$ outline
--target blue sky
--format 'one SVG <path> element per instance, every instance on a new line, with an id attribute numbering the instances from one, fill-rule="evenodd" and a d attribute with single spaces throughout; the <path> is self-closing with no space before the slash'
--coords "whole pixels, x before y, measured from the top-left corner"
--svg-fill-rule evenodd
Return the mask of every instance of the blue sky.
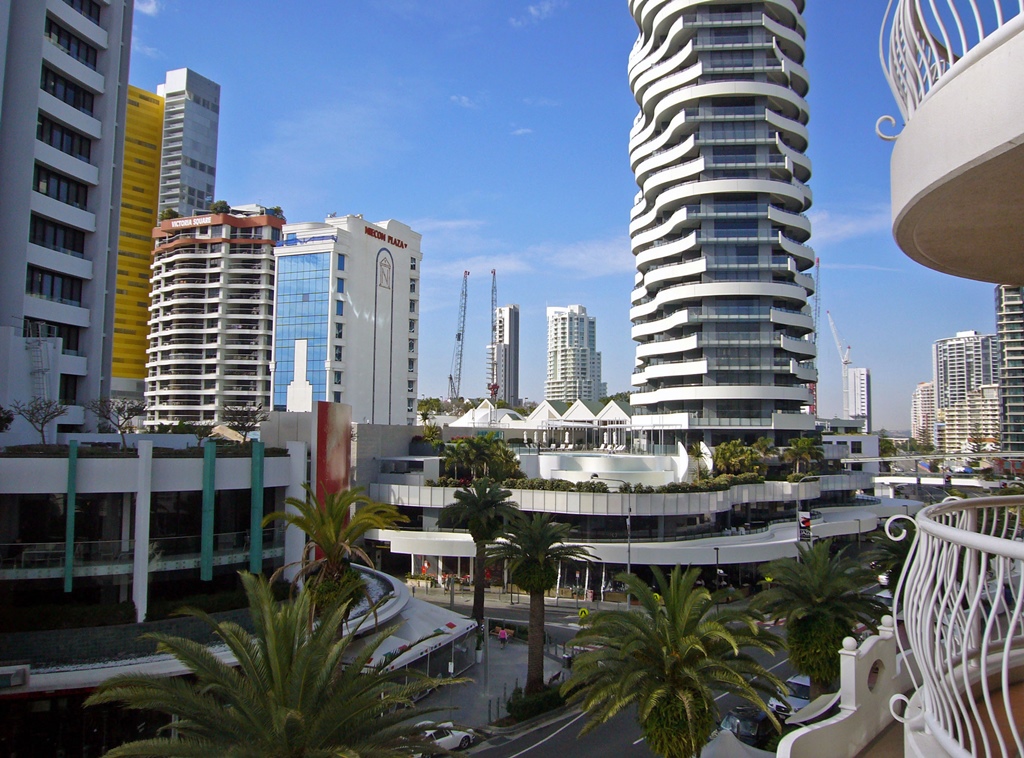
<path id="1" fill-rule="evenodd" d="M 636 187 L 628 165 L 627 140 L 636 109 L 626 82 L 627 57 L 637 34 L 625 0 L 396 0 L 198 2 L 192 0 L 136 0 L 131 83 L 153 91 L 167 70 L 186 66 L 222 84 L 217 199 L 282 206 L 290 221 L 320 220 L 328 213 L 363 213 L 369 220 L 399 219 L 423 234 L 422 329 L 420 390 L 427 396 L 445 395 L 452 356 L 462 271 L 470 270 L 462 394 L 485 396 L 485 346 L 489 340 L 491 268 L 497 270 L 499 304 L 518 303 L 522 311 L 521 394 L 535 401 L 543 397 L 546 351 L 546 306 L 581 303 L 596 317 L 608 392 L 627 390 L 634 361 L 628 311 L 634 273 L 626 229 Z M 895 246 L 890 232 L 888 168 L 891 146 L 873 133 L 878 116 L 898 113 L 878 64 L 878 31 L 885 8 L 884 0 L 812 0 L 806 13 L 814 196 L 812 245 L 820 256 L 823 330 L 819 338 L 820 413 L 837 416 L 841 410 L 840 359 L 824 317 L 830 310 L 855 363 L 872 369 L 876 427 L 909 429 L 910 394 L 918 381 L 930 379 L 931 342 L 966 329 L 994 332 L 994 287 L 934 273 L 907 259 Z"/>

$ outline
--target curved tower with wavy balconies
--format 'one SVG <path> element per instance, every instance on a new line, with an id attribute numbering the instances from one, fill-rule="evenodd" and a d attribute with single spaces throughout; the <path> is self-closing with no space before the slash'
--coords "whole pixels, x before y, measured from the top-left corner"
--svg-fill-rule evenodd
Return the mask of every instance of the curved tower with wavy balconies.
<path id="1" fill-rule="evenodd" d="M 810 206 L 806 91 L 804 0 L 726 3 L 709 0 L 629 0 L 640 33 L 629 59 L 629 82 L 639 107 L 629 142 L 630 159 L 639 189 L 629 223 L 637 271 L 631 306 L 632 334 L 637 344 L 633 386 L 634 426 L 645 429 L 651 444 L 703 439 L 713 444 L 732 438 L 774 437 L 779 444 L 815 426 L 807 408 L 811 401 L 810 383 L 816 381 L 813 316 L 807 302 L 814 290 L 812 250 L 806 245 L 812 230 L 804 213 Z"/>

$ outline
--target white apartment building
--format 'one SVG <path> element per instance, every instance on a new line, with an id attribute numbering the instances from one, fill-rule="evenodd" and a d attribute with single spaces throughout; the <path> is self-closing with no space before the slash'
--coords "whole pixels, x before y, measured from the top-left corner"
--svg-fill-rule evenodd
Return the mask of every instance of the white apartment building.
<path id="1" fill-rule="evenodd" d="M 119 201 L 131 30 L 132 4 L 126 0 L 92 1 L 38 0 L 0 3 L 0 225 L 5 239 L 0 258 L 0 406 L 29 402 L 35 397 L 60 401 L 70 408 L 56 425 L 59 430 L 78 430 L 86 419 L 82 403 L 109 393 Z M 4 441 L 30 441 L 36 433 L 18 417 Z"/>
<path id="2" fill-rule="evenodd" d="M 911 406 L 911 436 L 919 442 L 928 442 L 934 444 L 935 406 L 934 384 L 930 381 L 918 383 L 912 395 Z"/>
<path id="3" fill-rule="evenodd" d="M 1000 415 L 999 388 L 995 385 L 986 385 L 969 391 L 964 399 L 939 412 L 943 421 L 942 440 L 942 452 L 949 454 L 965 452 L 986 452 L 999 449 Z"/>
<path id="4" fill-rule="evenodd" d="M 173 209 L 183 216 L 191 216 L 206 210 L 214 199 L 215 190 L 219 121 L 220 85 L 186 68 L 166 72 L 165 82 L 157 86 L 157 94 L 164 98 L 164 113 L 159 194 L 159 210 Z"/>
<path id="5" fill-rule="evenodd" d="M 636 346 L 632 423 L 665 444 L 703 439 L 712 445 L 731 438 L 772 437 L 778 445 L 813 427 L 811 384 L 816 381 L 813 315 L 807 303 L 816 286 L 809 272 L 816 258 L 807 244 L 812 230 L 805 213 L 810 207 L 808 144 L 808 75 L 803 66 L 806 30 L 802 2 L 697 3 L 690 0 L 635 0 L 629 5 L 640 32 L 629 58 L 629 82 L 639 109 L 629 136 L 630 160 L 638 187 L 629 228 L 637 270 L 630 314 Z"/>
<path id="6" fill-rule="evenodd" d="M 512 304 L 495 309 L 495 343 L 488 346 L 488 367 L 490 371 L 488 378 L 488 387 L 496 387 L 494 398 L 503 401 L 512 407 L 520 404 L 519 389 L 519 354 L 520 314 L 519 305 Z"/>
<path id="7" fill-rule="evenodd" d="M 849 410 L 851 419 L 864 421 L 864 430 L 867 434 L 872 431 L 871 416 L 871 377 L 869 368 L 863 368 L 849 367 L 847 376 L 848 386 Z"/>
<path id="8" fill-rule="evenodd" d="M 1001 404 L 1001 421 L 1000 450 L 1007 452 L 1024 452 L 1024 293 L 1024 287 L 999 284 L 996 288 L 996 317 L 997 335 L 1001 357 L 999 384 Z"/>
<path id="9" fill-rule="evenodd" d="M 284 219 L 268 213 L 261 205 L 233 207 L 230 213 L 166 219 L 154 230 L 155 244 L 152 263 L 149 347 L 145 396 L 148 404 L 147 426 L 177 422 L 220 423 L 224 406 L 261 405 L 269 409 L 275 267 L 274 244 L 279 240 Z"/>
<path id="10" fill-rule="evenodd" d="M 596 401 L 606 393 L 601 378 L 601 355 L 596 348 L 596 318 L 588 315 L 585 307 L 581 305 L 571 305 L 564 307 L 547 307 L 548 334 L 547 359 L 547 376 L 545 386 L 545 399 L 549 401 L 559 401 L 571 403 L 578 399 L 586 401 Z"/>
<path id="11" fill-rule="evenodd" d="M 277 286 L 274 313 L 273 409 L 311 412 L 315 400 L 350 404 L 354 421 L 376 424 L 415 424 L 419 366 L 421 235 L 399 221 L 366 222 L 361 215 L 332 216 L 321 222 L 288 223 L 283 228 L 283 236 L 275 250 L 277 262 Z"/>
<path id="12" fill-rule="evenodd" d="M 997 337 L 991 334 L 981 334 L 973 330 L 957 332 L 955 337 L 938 340 L 933 344 L 933 376 L 936 410 L 946 409 L 965 399 L 970 391 L 986 385 L 998 384 L 999 378 L 1000 360 Z"/>

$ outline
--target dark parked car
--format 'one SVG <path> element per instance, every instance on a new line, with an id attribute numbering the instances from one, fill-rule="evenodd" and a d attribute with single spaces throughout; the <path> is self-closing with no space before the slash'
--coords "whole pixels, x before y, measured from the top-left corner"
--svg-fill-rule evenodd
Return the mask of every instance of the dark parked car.
<path id="1" fill-rule="evenodd" d="M 775 730 L 767 714 L 754 706 L 740 705 L 734 708 L 722 719 L 721 729 L 731 731 L 742 742 L 754 747 L 763 747 L 771 737 Z"/>

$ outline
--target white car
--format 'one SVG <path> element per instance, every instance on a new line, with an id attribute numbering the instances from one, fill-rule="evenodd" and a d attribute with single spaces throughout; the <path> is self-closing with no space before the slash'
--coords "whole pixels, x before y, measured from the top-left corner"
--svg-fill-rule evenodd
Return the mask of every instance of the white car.
<path id="1" fill-rule="evenodd" d="M 787 692 L 779 694 L 783 699 L 776 697 L 771 697 L 768 703 L 769 707 L 777 714 L 785 717 L 805 707 L 810 702 L 810 678 L 805 675 L 796 675 L 789 678 L 785 683 Z"/>
<path id="2" fill-rule="evenodd" d="M 466 749 L 475 742 L 475 734 L 470 730 L 462 730 L 454 727 L 453 722 L 445 722 L 434 725 L 429 722 L 420 722 L 419 726 L 429 727 L 424 732 L 424 738 L 433 742 L 445 750 Z"/>

